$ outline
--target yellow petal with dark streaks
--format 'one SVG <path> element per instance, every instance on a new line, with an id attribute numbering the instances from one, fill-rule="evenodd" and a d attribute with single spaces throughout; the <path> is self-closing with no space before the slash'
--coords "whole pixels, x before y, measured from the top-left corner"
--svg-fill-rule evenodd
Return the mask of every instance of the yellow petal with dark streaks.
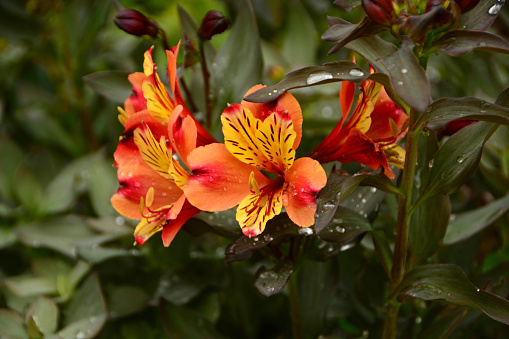
<path id="1" fill-rule="evenodd" d="M 137 146 L 144 161 L 154 170 L 163 177 L 167 179 L 173 180 L 173 176 L 168 173 L 172 162 L 171 150 L 169 150 L 166 144 L 166 140 L 163 136 L 158 142 L 153 135 L 150 129 L 147 125 L 143 125 L 143 127 L 139 128 L 134 131 L 134 141 Z"/>

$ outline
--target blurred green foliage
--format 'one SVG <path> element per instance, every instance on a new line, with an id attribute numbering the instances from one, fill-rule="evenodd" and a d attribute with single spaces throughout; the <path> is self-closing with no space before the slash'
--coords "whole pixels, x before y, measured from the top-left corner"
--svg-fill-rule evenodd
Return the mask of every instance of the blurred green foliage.
<path id="1" fill-rule="evenodd" d="M 128 36 L 112 23 L 115 12 L 112 2 L 100 0 L 81 1 L 5 0 L 0 5 L 0 338 L 86 338 L 288 338 L 292 337 L 288 291 L 266 298 L 253 287 L 256 272 L 264 265 L 271 268 L 275 265 L 256 253 L 250 261 L 224 264 L 224 249 L 234 240 L 199 231 L 200 220 L 192 220 L 167 249 L 155 238 L 142 247 L 132 247 L 133 222 L 117 215 L 108 201 L 118 184 L 112 156 L 123 128 L 117 120 L 116 105 L 122 105 L 121 93 L 114 102 L 97 94 L 82 79 L 94 72 L 114 70 L 126 74 L 141 70 L 144 51 L 157 42 Z M 378 337 L 383 323 L 386 275 L 375 254 L 375 246 L 380 246 L 375 232 L 353 248 L 328 245 L 313 237 L 298 272 L 298 290 L 305 338 L 347 338 Z M 502 126 L 487 143 L 479 169 L 471 180 L 452 196 L 451 226 L 443 247 L 429 261 L 456 263 L 480 286 L 488 285 L 491 291 L 508 296 L 509 226 L 506 201 L 509 184 L 509 140 L 507 128 Z M 364 15 L 358 9 L 346 15 L 327 0 L 253 1 L 263 60 L 261 79 L 255 74 L 244 75 L 245 80 L 273 84 L 294 68 L 348 58 L 354 55 L 346 49 L 327 57 L 330 44 L 320 41 L 320 34 L 327 29 L 327 14 L 355 21 Z M 474 51 L 462 57 L 431 56 L 428 70 L 433 98 L 475 96 L 492 102 L 509 83 L 509 57 Z M 336 125 L 339 108 L 337 84 L 294 90 L 305 112 L 304 137 L 300 151 L 305 155 Z M 452 326 L 463 314 L 463 308 L 414 302 L 420 316 L 404 309 L 401 322 L 405 334 L 412 338 L 444 311 L 449 315 L 426 330 L 433 339 L 442 327 Z M 125 1 L 123 7 L 138 9 L 164 27 L 173 46 L 179 41 L 181 31 L 176 0 Z M 457 338 L 501 338 L 508 328 L 470 310 L 451 337 Z M 209 9 L 218 9 L 234 20 L 243 1 L 195 0 L 179 4 L 199 23 Z M 462 211 L 481 207 L 498 198 L 504 199 L 481 226 L 473 227 L 466 223 L 471 216 Z M 395 202 L 389 198 L 382 204 L 372 228 L 389 230 L 395 221 Z M 509 32 L 509 13 L 505 8 L 491 29 L 507 39 Z M 233 31 L 213 38 L 212 44 L 218 51 Z M 244 89 L 232 88 L 232 101 L 240 102 L 243 91 L 256 83 L 246 83 Z M 222 83 L 241 75 L 228 73 L 228 64 L 224 64 Z M 156 60 L 162 60 L 162 46 L 156 47 Z M 468 232 L 467 238 L 456 235 L 464 227 Z M 235 45 L 227 51 L 234 61 Z M 183 75 L 192 80 L 192 68 Z M 215 216 L 204 216 L 210 224 Z M 328 253 L 338 254 L 327 261 Z"/>

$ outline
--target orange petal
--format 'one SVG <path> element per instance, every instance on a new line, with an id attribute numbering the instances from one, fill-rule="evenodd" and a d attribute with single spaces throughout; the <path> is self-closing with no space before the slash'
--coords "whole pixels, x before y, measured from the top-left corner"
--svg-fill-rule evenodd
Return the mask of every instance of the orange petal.
<path id="1" fill-rule="evenodd" d="M 290 219 L 299 226 L 304 227 L 308 227 L 314 224 L 314 217 L 316 210 L 316 194 L 325 186 L 327 179 L 326 173 L 320 164 L 315 160 L 306 157 L 297 159 L 291 168 L 285 174 L 285 180 L 287 187 L 283 195 L 283 203 Z"/>
<path id="2" fill-rule="evenodd" d="M 163 227 L 162 235 L 163 246 L 168 247 L 171 243 L 180 229 L 189 219 L 201 211 L 196 208 L 186 201 L 186 202 L 179 214 L 177 218 L 173 220 L 169 220 Z"/>
<path id="3" fill-rule="evenodd" d="M 191 204 L 202 210 L 209 211 L 222 211 L 233 207 L 239 204 L 241 200 L 251 193 L 249 189 L 249 181 L 250 173 L 253 172 L 257 181 L 260 185 L 264 185 L 268 183 L 269 179 L 262 175 L 256 167 L 243 163 L 233 156 L 226 148 L 224 144 L 215 143 L 197 148 L 188 155 L 188 162 L 192 173 L 187 184 L 184 187 L 185 194 Z"/>
<path id="4" fill-rule="evenodd" d="M 355 88 L 355 84 L 352 82 L 347 81 L 343 81 L 341 84 L 340 93 L 339 99 L 340 99 L 341 110 L 342 114 L 342 118 L 340 122 L 340 124 L 347 119 L 349 112 L 350 112 L 354 97 Z"/>
<path id="5" fill-rule="evenodd" d="M 302 124 L 303 120 L 301 107 L 298 102 L 292 94 L 287 91 L 275 100 L 267 103 L 253 103 L 245 101 L 241 101 L 241 105 L 248 108 L 252 112 L 254 117 L 263 121 L 274 112 L 278 112 L 280 114 L 287 111 L 291 118 L 296 133 L 296 137 L 293 145 L 293 149 L 297 149 L 300 144 L 302 136 Z M 247 91 L 246 96 L 261 88 L 266 87 L 265 85 L 256 85 Z"/>
<path id="6" fill-rule="evenodd" d="M 184 115 L 182 111 L 182 105 L 177 106 L 168 123 L 168 133 L 173 148 L 185 164 L 187 165 L 187 158 L 190 152 L 196 148 L 197 136 L 197 130 L 196 123 L 190 115 Z"/>

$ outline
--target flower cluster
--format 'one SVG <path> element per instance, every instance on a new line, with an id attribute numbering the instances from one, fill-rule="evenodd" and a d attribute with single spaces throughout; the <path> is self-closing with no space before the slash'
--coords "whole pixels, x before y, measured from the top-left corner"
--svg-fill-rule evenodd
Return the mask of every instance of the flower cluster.
<path id="1" fill-rule="evenodd" d="M 263 232 L 267 221 L 285 210 L 291 220 L 301 227 L 313 226 L 317 206 L 316 199 L 318 192 L 326 185 L 327 177 L 321 163 L 333 161 L 357 161 L 375 169 L 382 166 L 386 175 L 393 179 L 395 175 L 387 164 L 402 165 L 405 152 L 396 143 L 405 133 L 406 115 L 389 98 L 381 85 L 372 81 L 366 81 L 360 87 L 361 93 L 354 110 L 345 124 L 354 98 L 355 84 L 343 81 L 340 94 L 342 116 L 336 128 L 311 153 L 309 157 L 296 158 L 296 151 L 302 139 L 303 118 L 301 108 L 296 100 L 288 91 L 269 103 L 253 103 L 245 101 L 227 106 L 221 116 L 224 143 L 220 143 L 197 121 L 184 102 L 178 86 L 176 61 L 179 45 L 167 51 L 169 92 L 156 72 L 156 66 L 152 59 L 152 48 L 145 53 L 144 72 L 130 74 L 129 79 L 133 86 L 133 93 L 119 110 L 119 119 L 125 128 L 114 156 L 120 187 L 111 200 L 114 207 L 120 214 L 140 221 L 134 232 L 136 243 L 143 244 L 155 233 L 162 231 L 163 245 L 168 246 L 185 222 L 201 211 L 221 211 L 237 207 L 236 218 L 245 236 L 255 236 Z M 246 96 L 265 86 L 257 85 L 250 89 Z"/>

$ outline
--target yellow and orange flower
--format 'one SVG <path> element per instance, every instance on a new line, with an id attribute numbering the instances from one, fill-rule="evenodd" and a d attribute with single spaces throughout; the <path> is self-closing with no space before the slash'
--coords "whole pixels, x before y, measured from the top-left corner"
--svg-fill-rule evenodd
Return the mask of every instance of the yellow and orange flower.
<path id="1" fill-rule="evenodd" d="M 187 165 L 187 155 L 193 149 L 216 141 L 195 119 L 186 106 L 178 88 L 176 72 L 176 59 L 179 45 L 166 52 L 168 61 L 168 72 L 172 95 L 170 96 L 156 72 L 156 66 L 152 59 L 152 48 L 145 53 L 144 72 L 131 74 L 129 79 L 133 85 L 133 94 L 125 101 L 124 109 L 120 108 L 119 120 L 126 127 L 114 155 L 120 187 L 111 199 L 113 207 L 122 215 L 140 221 L 134 233 L 136 242 L 142 244 L 155 233 L 162 230 L 162 239 L 165 246 L 169 245 L 179 230 L 187 220 L 200 211 L 186 200 L 182 190 L 188 178 L 188 174 L 173 156 L 174 152 Z"/>
<path id="2" fill-rule="evenodd" d="M 397 143 L 406 133 L 407 115 L 390 99 L 382 85 L 369 79 L 361 84 L 361 91 L 355 108 L 348 121 L 346 121 L 354 99 L 355 86 L 353 82 L 343 81 L 340 92 L 340 100 L 342 115 L 341 119 L 331 133 L 310 153 L 310 157 L 317 160 L 321 163 L 325 163 L 333 161 L 345 162 L 356 161 L 374 169 L 382 166 L 386 175 L 390 178 L 394 178 L 395 174 L 388 165 L 391 164 L 403 168 L 405 152 Z"/>
<path id="3" fill-rule="evenodd" d="M 314 216 L 316 209 L 316 194 L 326 185 L 326 173 L 318 162 L 310 158 L 302 158 L 295 160 L 295 152 L 300 142 L 302 134 L 302 114 L 299 104 L 291 94 L 285 93 L 275 101 L 264 104 L 246 103 L 229 105 L 224 111 L 221 117 L 225 144 L 216 143 L 197 148 L 190 153 L 187 159 L 192 173 L 183 189 L 191 204 L 202 210 L 209 211 L 219 211 L 229 209 L 238 205 L 236 217 L 245 235 L 255 236 L 263 232 L 266 222 L 281 212 L 283 206 L 293 222 L 302 227 L 310 227 L 314 222 Z M 248 94 L 260 88 L 260 85 L 252 88 Z"/>

